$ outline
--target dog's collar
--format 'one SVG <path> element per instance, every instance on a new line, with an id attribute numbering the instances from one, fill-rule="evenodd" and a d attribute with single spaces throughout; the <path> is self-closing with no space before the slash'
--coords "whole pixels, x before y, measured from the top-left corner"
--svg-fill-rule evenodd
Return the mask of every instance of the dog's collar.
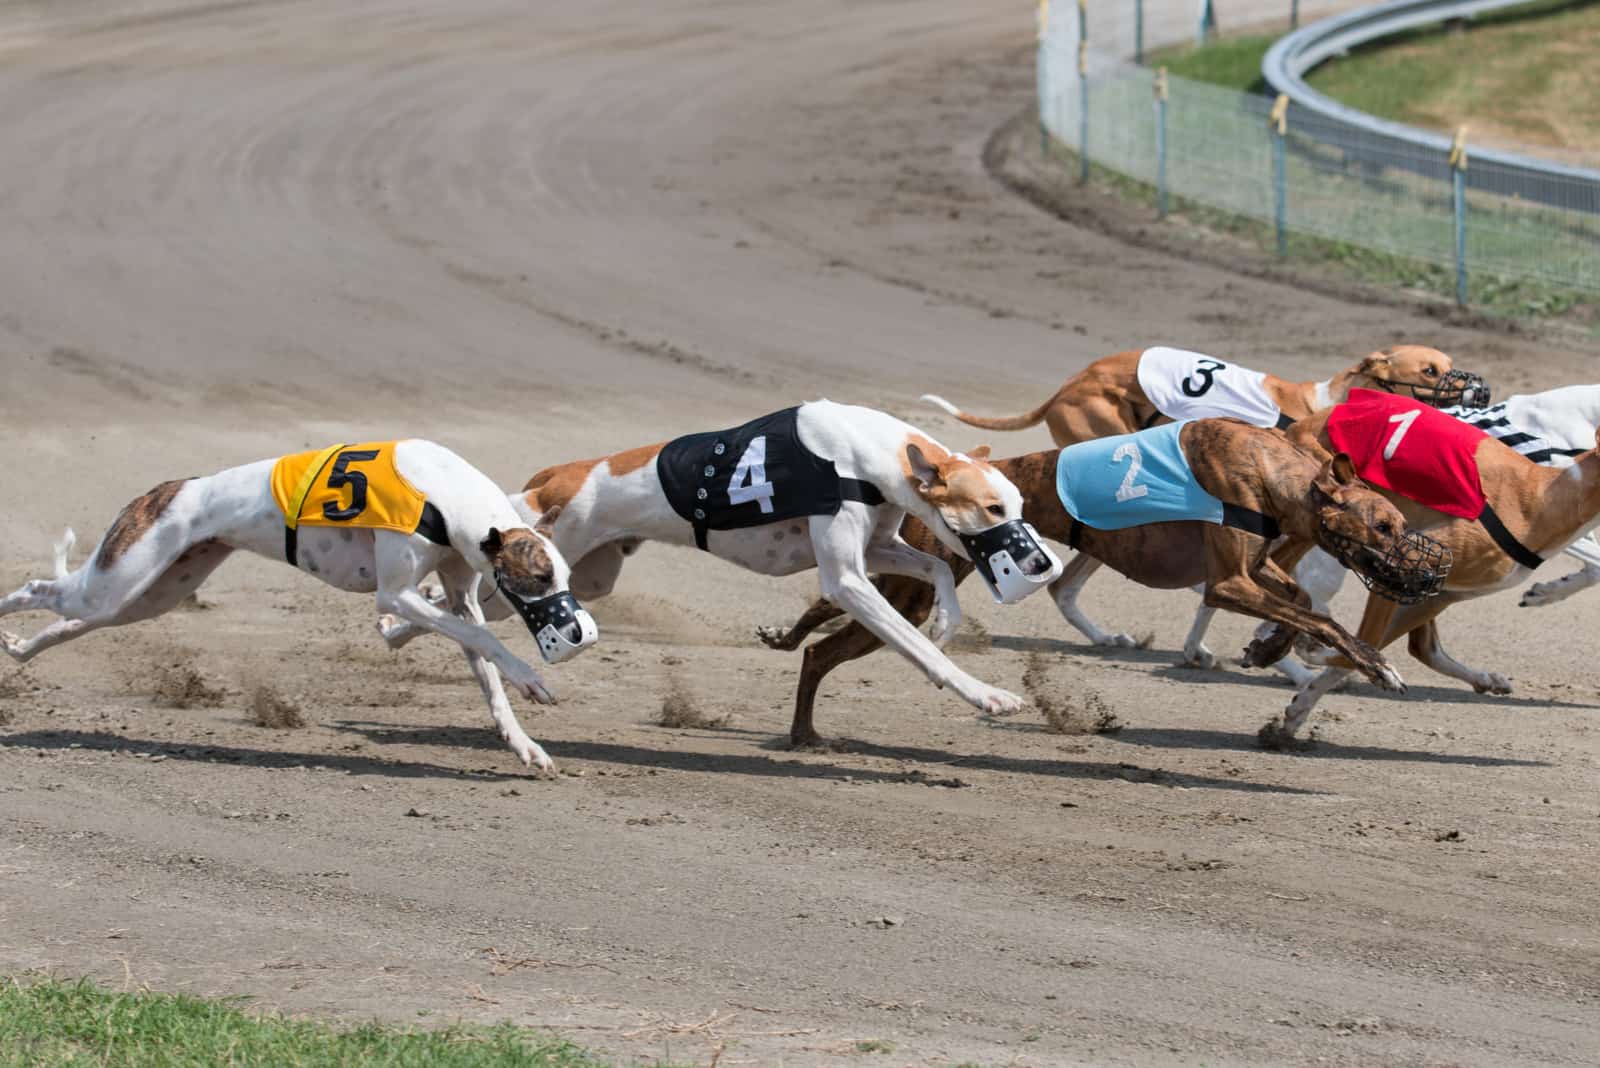
<path id="1" fill-rule="evenodd" d="M 1534 571 L 1545 561 L 1541 556 L 1529 549 L 1511 534 L 1490 505 L 1486 502 L 1478 520 L 1501 550 L 1519 564 Z"/>

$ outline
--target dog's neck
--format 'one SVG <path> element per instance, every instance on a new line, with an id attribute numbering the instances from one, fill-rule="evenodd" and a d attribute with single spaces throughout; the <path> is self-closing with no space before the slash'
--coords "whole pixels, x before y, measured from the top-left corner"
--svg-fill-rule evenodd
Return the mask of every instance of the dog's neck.
<path id="1" fill-rule="evenodd" d="M 1358 366 L 1345 369 L 1327 380 L 1292 384 L 1293 402 L 1299 410 L 1291 410 L 1290 406 L 1280 402 L 1280 408 L 1292 418 L 1299 419 L 1344 402 L 1353 388 L 1373 388 L 1375 383 L 1371 376 L 1361 373 Z"/>

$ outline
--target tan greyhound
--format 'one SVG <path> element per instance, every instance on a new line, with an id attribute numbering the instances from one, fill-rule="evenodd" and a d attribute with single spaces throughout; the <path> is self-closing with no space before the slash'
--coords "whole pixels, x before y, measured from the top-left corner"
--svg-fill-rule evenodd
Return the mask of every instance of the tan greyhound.
<path id="1" fill-rule="evenodd" d="M 989 418 L 972 415 L 931 393 L 923 398 L 965 423 L 988 430 L 1020 430 L 1045 422 L 1056 445 L 1064 446 L 1109 435 L 1130 433 L 1167 419 L 1233 417 L 1262 426 L 1281 426 L 1343 401 L 1353 387 L 1405 392 L 1434 406 L 1487 407 L 1490 395 L 1480 376 L 1455 370 L 1449 355 L 1427 346 L 1404 344 L 1376 351 L 1326 381 L 1297 383 L 1224 362 L 1203 354 L 1162 347 L 1124 351 L 1099 359 L 1068 380 L 1037 408 L 1020 416 Z"/>
<path id="2" fill-rule="evenodd" d="M 1364 475 L 1415 524 L 1452 551 L 1454 563 L 1439 596 L 1405 607 L 1375 596 L 1368 600 L 1359 629 L 1360 639 L 1380 649 L 1407 635 L 1412 656 L 1437 672 L 1468 682 L 1477 692 L 1510 693 L 1510 681 L 1503 676 L 1469 667 L 1449 656 L 1441 645 L 1437 618 L 1452 604 L 1519 585 L 1541 563 L 1600 525 L 1600 442 L 1562 470 L 1538 465 L 1486 433 L 1449 445 L 1465 424 L 1424 408 L 1407 423 L 1404 410 L 1390 415 L 1380 434 L 1368 439 L 1369 449 L 1354 458 Z M 1282 716 L 1268 723 L 1260 732 L 1263 744 L 1280 745 L 1294 738 L 1319 700 L 1347 675 L 1352 665 L 1336 656 L 1322 658 L 1330 666 L 1301 688 Z M 1304 448 L 1326 456 L 1333 443 L 1327 412 L 1292 427 L 1288 436 Z M 1439 473 L 1452 451 L 1458 455 L 1464 491 L 1452 491 Z M 1428 481 L 1418 485 L 1397 468 L 1411 452 L 1424 463 Z M 1452 508 L 1449 499 L 1463 492 L 1483 507 L 1476 516 L 1463 515 L 1479 506 Z M 1274 555 L 1281 565 L 1293 568 L 1296 547 Z M 1442 511 L 1412 498 L 1423 498 L 1448 510 Z M 1351 435 L 1340 444 L 1353 445 Z"/>

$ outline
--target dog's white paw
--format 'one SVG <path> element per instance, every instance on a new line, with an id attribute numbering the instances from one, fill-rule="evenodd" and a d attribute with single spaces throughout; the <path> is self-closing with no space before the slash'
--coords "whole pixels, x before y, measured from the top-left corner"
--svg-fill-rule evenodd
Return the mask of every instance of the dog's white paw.
<path id="1" fill-rule="evenodd" d="M 1147 647 L 1150 643 L 1148 638 L 1144 639 L 1127 633 L 1104 633 L 1092 643 L 1099 647 L 1118 648 L 1138 648 Z"/>
<path id="2" fill-rule="evenodd" d="M 1024 699 L 1016 694 L 995 687 L 984 685 L 979 692 L 979 701 L 975 702 L 985 715 L 994 716 L 1008 716 L 1018 712 L 1024 707 Z"/>
<path id="3" fill-rule="evenodd" d="M 945 610 L 942 604 L 937 605 L 933 613 L 929 629 L 929 637 L 935 646 L 942 649 L 954 635 L 957 625 L 952 618 L 952 614 Z"/>
<path id="4" fill-rule="evenodd" d="M 502 665 L 501 670 L 508 684 L 524 696 L 538 704 L 555 705 L 557 701 L 553 693 L 531 667 L 518 662 L 508 666 Z"/>
<path id="5" fill-rule="evenodd" d="M 548 777 L 555 775 L 555 766 L 553 761 L 539 745 L 519 730 L 516 734 L 503 734 L 502 738 L 511 750 L 524 765 L 535 768 L 541 776 Z"/>
<path id="6" fill-rule="evenodd" d="M 1187 668 L 1206 670 L 1216 670 L 1220 665 L 1220 659 L 1204 644 L 1200 644 L 1192 649 L 1186 648 L 1179 666 Z"/>
<path id="7" fill-rule="evenodd" d="M 14 658 L 20 659 L 21 639 L 13 633 L 5 631 L 0 631 L 0 648 Z"/>
<path id="8" fill-rule="evenodd" d="M 756 629 L 757 638 L 769 648 L 782 650 L 793 648 L 786 640 L 788 632 L 788 628 L 778 625 L 759 625 Z"/>
<path id="9" fill-rule="evenodd" d="M 1476 693 L 1487 693 L 1493 695 L 1509 695 L 1512 691 L 1512 683 L 1508 677 L 1493 672 L 1483 672 L 1478 679 L 1473 681 L 1473 687 Z"/>

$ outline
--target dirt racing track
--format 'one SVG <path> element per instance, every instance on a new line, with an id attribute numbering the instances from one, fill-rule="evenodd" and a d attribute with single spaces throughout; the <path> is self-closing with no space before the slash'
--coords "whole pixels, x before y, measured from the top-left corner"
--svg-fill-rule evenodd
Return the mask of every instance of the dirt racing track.
<path id="1" fill-rule="evenodd" d="M 1109 710 L 1120 733 L 1051 734 L 1036 713 L 988 723 L 887 654 L 845 667 L 824 685 L 818 723 L 837 748 L 793 753 L 784 744 L 797 657 L 761 648 L 754 627 L 792 618 L 815 592 L 814 578 L 768 582 L 686 552 L 646 546 L 596 611 L 603 645 L 547 673 L 563 703 L 518 713 L 566 774 L 536 782 L 500 747 L 458 653 L 435 639 L 390 654 L 374 636 L 371 605 L 262 560 L 230 560 L 191 611 L 91 638 L 0 674 L 0 973 L 39 968 L 168 990 L 249 995 L 288 1012 L 433 1023 L 461 1018 L 545 1025 L 617 1057 L 720 1063 L 1589 1064 L 1597 1056 L 1600 683 L 1588 650 L 1600 596 L 1520 611 L 1511 592 L 1451 610 L 1442 631 L 1456 656 L 1512 675 L 1513 697 L 1481 698 L 1396 653 L 1407 696 L 1356 686 L 1325 701 L 1308 752 L 1262 753 L 1253 736 L 1291 692 L 1267 673 L 1175 667 L 1195 598 L 1097 579 L 1084 602 L 1107 626 L 1154 635 L 1150 649 L 1095 651 L 1065 629 L 1046 597 L 1000 611 L 970 582 L 954 658 L 990 683 L 1030 693 L 1085 722 Z M 1508 394 L 1591 378 L 1590 353 L 1450 327 L 1408 310 L 1343 302 L 1124 244 L 1040 214 L 984 172 L 983 146 L 1032 94 L 1029 5 L 965 0 L 590 3 L 65 1 L 8 7 L 0 24 L 0 360 L 2 585 L 44 575 L 61 525 L 92 541 L 128 499 L 159 481 L 327 443 L 413 435 L 443 440 L 509 487 L 547 464 L 721 426 L 818 395 L 884 407 L 961 446 L 981 439 L 915 402 L 931 389 L 983 412 L 1022 411 L 1092 358 L 1141 343 L 1177 343 L 1306 380 L 1400 338 L 1436 344 Z M 256 727 L 256 702 L 297 706 L 304 728 Z M 1251 627 L 1222 617 L 1211 645 L 1232 659 Z M 1038 431 L 992 438 L 1001 456 L 1046 445 Z M 665 701 L 699 714 L 707 727 L 657 726 Z M 1335 613 L 1353 623 L 1362 602 L 1347 589 Z"/>

